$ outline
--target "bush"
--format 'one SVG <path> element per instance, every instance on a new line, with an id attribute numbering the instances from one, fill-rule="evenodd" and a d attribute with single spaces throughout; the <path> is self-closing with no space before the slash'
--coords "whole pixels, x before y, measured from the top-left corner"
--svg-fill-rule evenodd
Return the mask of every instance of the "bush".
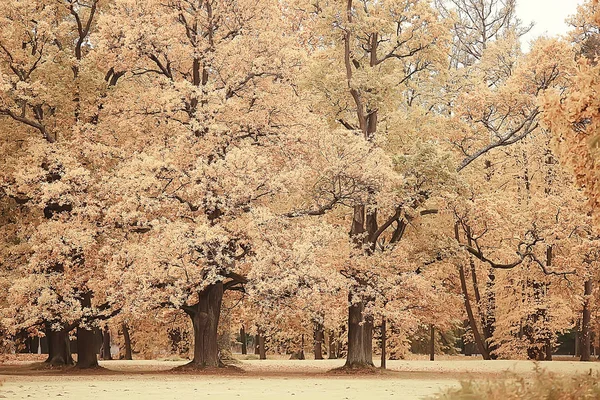
<path id="1" fill-rule="evenodd" d="M 535 375 L 525 377 L 512 374 L 492 380 L 482 381 L 473 381 L 461 382 L 461 388 L 450 389 L 438 395 L 433 399 L 444 400 L 514 400 L 518 399 L 537 400 L 600 400 L 600 385 L 598 373 L 573 376 L 564 376 L 555 374 L 536 368 Z"/>

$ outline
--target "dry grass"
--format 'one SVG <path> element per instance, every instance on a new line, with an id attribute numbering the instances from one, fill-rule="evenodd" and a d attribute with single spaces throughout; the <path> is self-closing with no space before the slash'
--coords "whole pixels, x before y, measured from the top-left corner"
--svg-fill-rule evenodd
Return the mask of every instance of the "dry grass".
<path id="1" fill-rule="evenodd" d="M 439 400 L 528 400 L 532 399 L 541 400 L 600 400 L 600 373 L 590 371 L 586 374 L 570 375 L 561 375 L 550 372 L 538 367 L 533 376 L 520 376 L 513 373 L 507 373 L 504 377 L 499 379 L 478 381 L 461 381 L 461 387 L 448 389 L 443 393 L 432 398 Z"/>

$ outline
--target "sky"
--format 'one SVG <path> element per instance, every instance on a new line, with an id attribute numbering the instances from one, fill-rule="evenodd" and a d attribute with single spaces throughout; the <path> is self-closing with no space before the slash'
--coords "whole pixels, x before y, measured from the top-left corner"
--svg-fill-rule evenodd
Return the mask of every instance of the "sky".
<path id="1" fill-rule="evenodd" d="M 533 39 L 545 34 L 552 36 L 568 32 L 568 27 L 564 21 L 569 16 L 575 14 L 577 6 L 585 1 L 583 0 L 517 0 L 517 12 L 519 17 L 524 23 L 535 22 L 534 28 L 523 39 L 523 48 L 526 52 L 529 47 L 528 43 Z"/>

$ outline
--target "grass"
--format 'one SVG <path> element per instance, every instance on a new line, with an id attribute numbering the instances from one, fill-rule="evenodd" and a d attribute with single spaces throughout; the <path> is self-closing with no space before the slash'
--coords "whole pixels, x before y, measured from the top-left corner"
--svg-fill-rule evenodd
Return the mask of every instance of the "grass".
<path id="1" fill-rule="evenodd" d="M 571 375 L 559 375 L 544 370 L 537 366 L 533 377 L 527 377 L 519 376 L 513 373 L 508 373 L 504 376 L 493 380 L 472 381 L 462 381 L 460 388 L 449 389 L 430 399 L 439 400 L 522 400 L 600 400 L 600 375 L 591 371 L 587 374 Z"/>

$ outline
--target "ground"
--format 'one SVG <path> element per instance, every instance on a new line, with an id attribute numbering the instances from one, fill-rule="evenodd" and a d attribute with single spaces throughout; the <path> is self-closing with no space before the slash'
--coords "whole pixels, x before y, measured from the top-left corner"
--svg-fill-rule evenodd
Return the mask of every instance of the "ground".
<path id="1" fill-rule="evenodd" d="M 244 372 L 222 371 L 217 374 L 195 374 L 170 372 L 172 368 L 185 363 L 181 361 L 113 361 L 99 362 L 106 369 L 88 373 L 64 374 L 30 369 L 26 361 L 10 361 L 0 365 L 0 379 L 4 382 L 0 389 L 0 398 L 13 399 L 50 399 L 59 397 L 64 400 L 69 399 L 151 400 L 156 399 L 231 399 L 242 398 L 246 400 L 292 399 L 297 400 L 340 399 L 424 399 L 446 388 L 458 385 L 460 380 L 493 378 L 501 376 L 506 370 L 521 374 L 531 374 L 537 364 L 526 361 L 484 361 L 473 358 L 455 357 L 433 362 L 422 360 L 388 361 L 389 372 L 357 376 L 327 373 L 332 369 L 343 365 L 343 360 L 243 360 L 238 365 Z M 539 362 L 542 368 L 561 374 L 585 373 L 591 370 L 600 371 L 600 363 L 582 363 L 570 361 Z"/>

